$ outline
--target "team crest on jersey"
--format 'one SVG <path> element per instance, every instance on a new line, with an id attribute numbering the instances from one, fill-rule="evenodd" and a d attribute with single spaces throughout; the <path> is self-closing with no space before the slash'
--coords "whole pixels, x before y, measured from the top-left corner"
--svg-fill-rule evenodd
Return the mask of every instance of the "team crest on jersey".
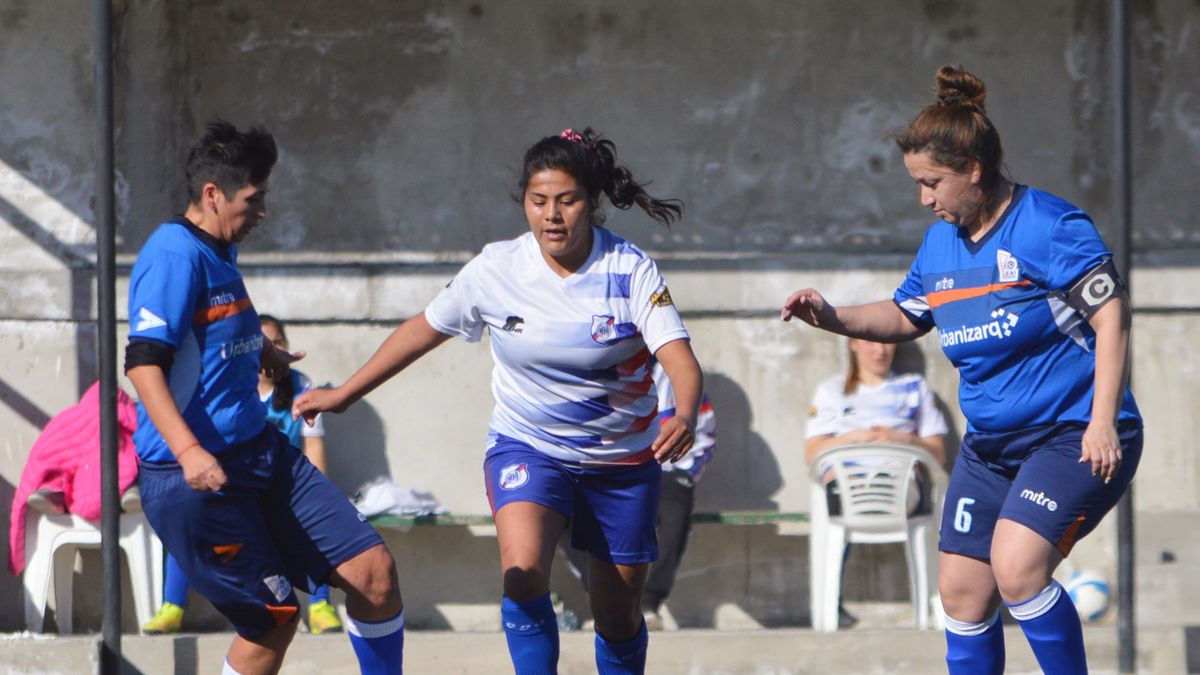
<path id="1" fill-rule="evenodd" d="M 515 490 L 527 484 L 529 480 L 529 474 L 526 462 L 508 466 L 503 468 L 500 473 L 499 482 L 500 487 L 505 490 Z"/>
<path id="2" fill-rule="evenodd" d="M 1003 283 L 1014 282 L 1019 281 L 1020 275 L 1019 265 L 1017 259 L 1010 253 L 1002 249 L 997 249 L 997 264 L 999 275 L 999 281 Z"/>
<path id="3" fill-rule="evenodd" d="M 650 302 L 652 306 L 659 307 L 663 307 L 672 305 L 673 301 L 669 290 L 665 283 L 651 296 Z"/>
<path id="4" fill-rule="evenodd" d="M 593 315 L 592 322 L 591 334 L 594 341 L 600 344 L 606 344 L 614 340 L 616 336 L 615 317 L 606 315 Z"/>

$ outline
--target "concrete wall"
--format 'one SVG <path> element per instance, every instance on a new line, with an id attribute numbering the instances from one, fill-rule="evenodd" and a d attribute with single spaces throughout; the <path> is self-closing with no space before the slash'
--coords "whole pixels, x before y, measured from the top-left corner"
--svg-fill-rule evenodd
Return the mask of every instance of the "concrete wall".
<path id="1" fill-rule="evenodd" d="M 886 132 L 903 125 L 928 98 L 932 72 L 943 63 L 964 63 L 985 78 L 1013 177 L 1083 204 L 1112 237 L 1105 5 L 1084 0 L 914 3 L 889 8 L 864 0 L 794 4 L 708 1 L 506 4 L 478 2 L 243 3 L 131 0 L 117 3 L 117 119 L 119 247 L 126 265 L 156 224 L 182 208 L 181 155 L 210 117 L 267 125 L 278 137 L 282 158 L 272 180 L 271 219 L 241 251 L 255 305 L 292 321 L 291 341 L 311 354 L 303 369 L 319 381 L 340 381 L 365 359 L 398 321 L 419 311 L 462 262 L 488 241 L 514 236 L 525 228 L 509 193 L 524 146 L 565 126 L 594 126 L 617 140 L 620 155 L 655 192 L 687 202 L 685 220 L 669 232 L 632 213 L 611 213 L 610 227 L 655 253 L 690 326 L 720 418 L 722 447 L 699 491 L 701 508 L 806 509 L 807 489 L 801 457 L 804 411 L 815 382 L 842 367 L 838 340 L 770 318 L 787 293 L 805 284 L 824 289 L 835 303 L 883 298 L 899 280 L 927 222 Z M 48 416 L 71 404 L 95 375 L 92 200 L 93 104 L 88 7 L 68 0 L 3 0 L 0 7 L 0 352 L 0 511 L 3 521 L 28 448 Z M 1134 3 L 1135 388 L 1147 417 L 1147 452 L 1138 477 L 1139 528 L 1200 511 L 1200 465 L 1194 454 L 1197 361 L 1190 339 L 1200 325 L 1200 231 L 1190 223 L 1200 159 L 1199 5 L 1164 1 Z M 378 473 L 426 490 L 458 513 L 485 510 L 478 468 L 490 399 L 487 348 L 454 343 L 442 348 L 329 426 L 333 479 L 347 491 Z M 764 528 L 704 528 L 699 528 L 672 609 L 695 625 L 712 625 L 731 612 L 771 625 L 806 621 L 805 540 Z M 404 567 L 414 625 L 468 625 L 471 606 L 491 607 L 496 595 L 494 542 L 459 531 L 388 536 Z M 905 597 L 894 551 L 853 558 L 850 598 Z M 906 355 L 954 410 L 957 378 L 928 337 Z M 20 613 L 16 579 L 0 573 L 0 629 L 17 629 Z M 1089 566 L 1111 569 L 1112 528 L 1103 528 L 1076 556 Z"/>

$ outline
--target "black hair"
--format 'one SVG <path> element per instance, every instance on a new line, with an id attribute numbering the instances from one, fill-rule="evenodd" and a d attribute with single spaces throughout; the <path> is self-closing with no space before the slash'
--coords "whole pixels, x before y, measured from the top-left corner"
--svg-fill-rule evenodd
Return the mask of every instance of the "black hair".
<path id="1" fill-rule="evenodd" d="M 290 410 L 295 396 L 293 379 L 290 370 L 280 378 L 276 380 L 271 402 L 271 408 L 277 410 Z M 267 314 L 259 314 L 260 324 L 271 324 L 275 326 L 281 338 L 286 341 L 287 337 L 283 322 L 274 316 Z"/>
<path id="2" fill-rule="evenodd" d="M 986 114 L 984 102 L 988 93 L 982 79 L 960 66 L 947 66 L 940 67 L 935 76 L 937 101 L 924 107 L 905 130 L 893 135 L 898 145 L 905 154 L 928 152 L 936 162 L 963 174 L 969 170 L 971 161 L 977 162 L 981 169 L 980 186 L 986 196 L 984 207 L 985 213 L 994 214 L 1004 197 L 1003 152 L 998 132 Z"/>
<path id="3" fill-rule="evenodd" d="M 606 194 L 613 206 L 625 210 L 637 205 L 655 220 L 668 227 L 682 215 L 683 203 L 676 199 L 655 199 L 646 192 L 644 185 L 635 181 L 629 169 L 617 164 L 615 146 L 612 141 L 605 139 L 589 127 L 580 132 L 568 130 L 559 135 L 542 138 L 526 151 L 516 196 L 522 200 L 532 174 L 546 170 L 557 169 L 571 175 L 585 191 L 592 211 L 599 222 L 603 222 L 603 213 L 600 209 L 600 196 Z"/>
<path id="4" fill-rule="evenodd" d="M 278 158 L 278 153 L 273 136 L 262 127 L 253 127 L 244 132 L 218 117 L 207 125 L 205 134 L 189 151 L 186 163 L 186 173 L 189 201 L 195 205 L 201 201 L 204 184 L 214 183 L 228 199 L 239 190 L 248 185 L 261 183 L 268 178 Z"/>

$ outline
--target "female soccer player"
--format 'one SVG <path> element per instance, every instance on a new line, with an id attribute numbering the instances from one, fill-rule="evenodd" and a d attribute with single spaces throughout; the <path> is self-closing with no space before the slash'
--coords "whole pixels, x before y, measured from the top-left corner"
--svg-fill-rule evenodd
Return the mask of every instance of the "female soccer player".
<path id="1" fill-rule="evenodd" d="M 813 289 L 798 290 L 783 304 L 782 319 L 797 317 L 813 326 L 848 336 L 890 342 L 914 339 L 937 326 L 943 350 L 961 374 L 959 400 L 969 425 L 951 478 L 941 530 L 940 590 L 947 623 L 947 661 L 951 673 L 1001 673 L 1004 668 L 1004 645 L 997 607 L 1002 599 L 1019 623 L 1045 673 L 1083 673 L 1087 667 L 1080 620 L 1065 591 L 1050 575 L 1077 541 L 1091 531 L 1126 490 L 1141 456 L 1142 422 L 1125 377 L 1130 309 L 1110 254 L 1087 214 L 1056 196 L 1010 181 L 1003 175 L 1000 137 L 984 111 L 985 86 L 978 76 L 947 65 L 936 73 L 938 101 L 925 107 L 896 139 L 923 205 L 941 219 L 929 228 L 909 273 L 890 301 L 836 308 Z"/>
<path id="2" fill-rule="evenodd" d="M 474 343 L 488 328 L 494 362 L 492 389 L 496 404 L 491 420 L 484 466 L 486 489 L 497 527 L 503 582 L 502 616 L 512 662 L 518 673 L 555 673 L 559 647 L 556 621 L 549 594 L 549 575 L 557 540 L 571 519 L 576 546 L 589 550 L 597 668 L 602 673 L 642 673 L 648 639 L 639 603 L 649 563 L 656 559 L 655 519 L 661 484 L 660 463 L 682 458 L 692 444 L 703 379 L 686 332 L 655 263 L 640 250 L 603 227 L 602 197 L 622 210 L 637 205 L 658 222 L 669 225 L 682 211 L 678 202 L 653 199 L 615 159 L 615 145 L 589 130 L 568 131 L 541 139 L 526 152 L 518 187 L 530 231 L 513 240 L 490 244 L 460 271 L 423 313 L 401 324 L 364 366 L 337 389 L 308 391 L 296 400 L 294 412 L 307 418 L 320 411 L 340 411 L 454 335 Z M 656 398 L 650 366 L 651 354 L 661 362 L 676 388 L 677 415 L 660 425 L 656 424 Z"/>
<path id="3" fill-rule="evenodd" d="M 130 333 L 125 368 L 140 397 L 136 437 L 144 514 L 198 591 L 234 624 L 237 634 L 225 660 L 224 673 L 277 673 L 296 628 L 298 605 L 293 585 L 310 590 L 326 580 L 346 591 L 351 640 L 364 674 L 401 673 L 403 617 L 393 560 L 378 534 L 364 521 L 343 494 L 269 423 L 256 387 L 260 369 L 285 372 L 298 356 L 277 349 L 265 337 L 236 263 L 236 245 L 266 217 L 265 195 L 277 153 L 273 136 L 258 127 L 245 132 L 218 120 L 189 152 L 186 168 L 190 204 L 183 215 L 161 225 L 142 248 L 131 274 L 129 298 Z"/>
<path id="4" fill-rule="evenodd" d="M 292 446 L 301 449 L 307 459 L 323 474 L 327 474 L 323 424 L 319 416 L 311 427 L 292 418 L 291 409 L 294 397 L 312 387 L 311 380 L 297 369 L 277 371 L 269 375 L 264 371 L 258 375 L 258 396 L 266 408 L 267 420 L 285 435 Z M 142 629 L 145 634 L 167 634 L 181 631 L 190 583 L 175 557 L 167 552 L 163 587 L 164 603 L 157 613 Z M 335 609 L 329 600 L 329 585 L 323 583 L 318 586 L 311 596 L 307 612 L 309 631 L 314 634 L 342 631 L 343 627 Z M 272 343 L 277 350 L 290 351 L 283 321 L 262 313 L 259 317 L 264 338 Z"/>

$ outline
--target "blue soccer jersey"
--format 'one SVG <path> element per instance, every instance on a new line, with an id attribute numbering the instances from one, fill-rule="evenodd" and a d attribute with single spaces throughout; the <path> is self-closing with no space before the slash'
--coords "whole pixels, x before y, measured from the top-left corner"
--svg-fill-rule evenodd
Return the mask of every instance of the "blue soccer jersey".
<path id="1" fill-rule="evenodd" d="M 236 247 L 224 246 L 182 218 L 162 224 L 144 245 L 131 272 L 129 296 L 130 341 L 152 341 L 174 348 L 174 360 L 168 374 L 168 385 L 181 415 L 206 451 L 219 453 L 230 445 L 246 441 L 260 433 L 265 425 L 265 409 L 256 390 L 263 338 L 258 316 L 249 298 L 236 263 Z M 139 402 L 139 420 L 134 439 L 140 458 L 155 462 L 175 461 L 173 454 Z"/>
<path id="2" fill-rule="evenodd" d="M 1017 185 L 1009 206 L 995 226 L 978 242 L 972 242 L 963 230 L 942 220 L 929 228 L 908 274 L 893 299 L 915 324 L 925 329 L 937 327 L 942 349 L 960 373 L 959 401 L 971 431 L 997 432 L 1060 422 L 1090 421 L 1095 372 L 1094 333 L 1078 313 L 1066 304 L 1064 294 L 1081 276 L 1112 256 L 1087 214 L 1052 194 Z M 1125 388 L 1119 419 L 1140 419 L 1131 392 Z"/>

